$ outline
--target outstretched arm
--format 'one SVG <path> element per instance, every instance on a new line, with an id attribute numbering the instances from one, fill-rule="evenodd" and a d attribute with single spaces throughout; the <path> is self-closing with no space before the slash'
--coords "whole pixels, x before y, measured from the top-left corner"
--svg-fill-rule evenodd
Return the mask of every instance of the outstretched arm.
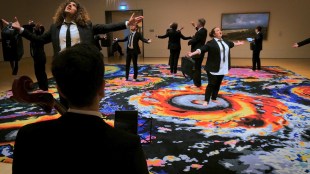
<path id="1" fill-rule="evenodd" d="M 168 30 L 167 33 L 164 35 L 155 35 L 155 37 L 162 39 L 169 37 L 168 36 Z"/>
<path id="2" fill-rule="evenodd" d="M 238 42 L 233 42 L 235 47 L 236 46 L 237 46 L 245 44 L 244 43 L 244 41 L 236 41 Z"/>
<path id="3" fill-rule="evenodd" d="M 128 41 L 128 37 L 127 35 L 124 39 L 114 38 L 114 41 L 119 42 L 124 42 Z"/>
<path id="4" fill-rule="evenodd" d="M 201 50 L 199 49 L 195 50 L 197 51 L 192 52 L 188 52 L 186 56 L 187 57 L 191 57 L 195 55 L 200 55 L 201 54 Z"/>
<path id="5" fill-rule="evenodd" d="M 195 55 L 200 55 L 202 53 L 208 52 L 210 48 L 209 44 L 208 43 L 204 45 L 200 48 L 193 52 L 191 52 L 187 53 L 186 57 L 191 57 Z"/>
<path id="6" fill-rule="evenodd" d="M 31 41 L 34 41 L 39 42 L 44 44 L 52 42 L 51 41 L 51 33 L 49 31 L 45 33 L 42 35 L 38 35 L 34 34 L 31 32 L 24 29 L 20 24 L 16 16 L 14 22 L 9 22 L 3 19 L 2 20 L 3 23 L 7 25 L 12 25 L 12 27 L 18 31 L 20 32 L 23 37 Z"/>
<path id="7" fill-rule="evenodd" d="M 150 39 L 145 39 L 142 35 L 141 33 L 137 33 L 135 34 L 139 34 L 139 40 L 140 40 L 145 43 L 150 43 L 153 41 Z"/>
<path id="8" fill-rule="evenodd" d="M 302 46 L 310 43 L 310 38 L 309 38 L 307 39 L 306 39 L 300 42 L 296 43 L 294 43 L 292 47 L 294 48 L 301 47 Z"/>
<path id="9" fill-rule="evenodd" d="M 184 36 L 181 32 L 181 38 L 184 40 L 189 40 L 193 38 L 190 36 L 188 37 Z"/>

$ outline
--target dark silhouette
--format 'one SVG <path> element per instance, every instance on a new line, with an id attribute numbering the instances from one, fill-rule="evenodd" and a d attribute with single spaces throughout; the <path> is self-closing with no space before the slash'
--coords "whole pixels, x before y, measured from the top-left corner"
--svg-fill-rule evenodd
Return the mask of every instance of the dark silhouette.
<path id="1" fill-rule="evenodd" d="M 180 56 L 181 46 L 180 39 L 187 40 L 191 39 L 191 37 L 185 37 L 181 32 L 181 30 L 177 30 L 178 26 L 178 24 L 174 22 L 174 23 L 171 24 L 169 29 L 167 29 L 166 34 L 161 36 L 159 35 L 157 35 L 158 38 L 163 39 L 169 37 L 168 44 L 168 48 L 170 51 L 169 63 L 170 67 L 170 72 L 173 74 L 177 73 L 177 69 L 179 57 Z"/>
<path id="2" fill-rule="evenodd" d="M 102 54 L 95 46 L 87 44 L 77 44 L 61 52 L 55 57 L 52 63 L 52 72 L 56 82 L 60 94 L 69 101 L 69 110 L 57 119 L 34 123 L 23 126 L 18 132 L 15 143 L 13 158 L 13 174 L 29 173 L 34 174 L 49 173 L 47 174 L 64 173 L 105 173 L 109 171 L 113 173 L 124 173 L 149 174 L 143 150 L 141 145 L 139 136 L 110 126 L 103 120 L 102 115 L 99 111 L 99 105 L 100 101 L 104 95 L 104 64 Z"/>
<path id="3" fill-rule="evenodd" d="M 44 44 L 40 42 L 32 41 L 30 43 L 30 52 L 34 62 L 34 66 L 35 74 L 38 84 L 39 88 L 42 90 L 47 91 L 48 89 L 48 81 L 46 72 L 45 68 L 46 62 L 46 55 L 44 49 Z M 35 35 L 39 35 L 39 36 L 43 34 L 45 30 L 44 26 L 39 24 L 35 24 L 34 21 L 30 20 L 28 24 L 29 25 L 24 25 L 22 26 L 30 32 L 34 33 Z"/>
<path id="4" fill-rule="evenodd" d="M 198 19 L 197 24 L 192 26 L 195 26 L 196 31 L 197 30 L 195 34 L 192 38 L 193 39 L 189 40 L 188 45 L 191 45 L 191 52 L 193 52 L 197 49 L 201 47 L 205 44 L 207 37 L 207 30 L 208 29 L 204 28 L 206 22 L 205 19 L 201 18 L 202 19 Z M 195 69 L 193 77 L 193 81 L 195 86 L 200 87 L 201 85 L 201 67 L 203 60 L 204 56 L 204 52 L 201 54 L 193 57 L 193 59 L 195 62 Z"/>

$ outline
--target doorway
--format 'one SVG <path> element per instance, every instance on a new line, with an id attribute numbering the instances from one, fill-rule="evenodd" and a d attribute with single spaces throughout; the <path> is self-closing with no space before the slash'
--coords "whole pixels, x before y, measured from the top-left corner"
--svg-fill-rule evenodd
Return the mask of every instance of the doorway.
<path id="1" fill-rule="evenodd" d="M 134 12 L 135 14 L 135 16 L 143 16 L 143 10 L 125 10 L 121 11 L 105 11 L 106 23 L 116 23 L 121 21 L 125 21 L 129 19 Z M 129 29 L 125 29 L 127 30 L 122 30 L 108 33 L 107 36 L 112 42 L 113 40 L 113 38 L 118 38 L 122 39 L 129 35 Z M 123 53 L 126 53 L 127 42 L 120 42 L 119 45 L 121 46 Z M 114 57 L 114 53 L 112 51 L 112 47 L 107 47 L 107 51 L 108 57 Z M 140 40 L 139 45 L 141 52 L 140 56 L 144 57 L 144 50 L 143 41 L 142 43 Z M 137 25 L 139 26 L 138 33 L 139 31 L 142 35 L 143 37 L 143 21 Z"/>

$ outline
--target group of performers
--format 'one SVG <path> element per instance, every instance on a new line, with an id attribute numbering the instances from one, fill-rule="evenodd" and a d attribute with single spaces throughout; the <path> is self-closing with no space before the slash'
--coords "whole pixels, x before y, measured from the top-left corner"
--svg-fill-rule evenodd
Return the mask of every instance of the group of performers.
<path id="1" fill-rule="evenodd" d="M 144 174 L 149 173 L 138 135 L 130 135 L 112 128 L 102 120 L 99 110 L 99 104 L 104 94 L 104 64 L 100 53 L 94 45 L 98 45 L 98 35 L 130 28 L 130 34 L 123 39 L 117 39 L 118 42 L 127 41 L 126 75 L 124 79 L 129 80 L 129 72 L 131 60 L 133 60 L 134 68 L 133 81 L 137 81 L 138 71 L 137 60 L 140 53 L 139 40 L 146 43 L 152 43 L 151 39 L 145 39 L 137 30 L 137 24 L 142 21 L 143 16 L 131 16 L 128 21 L 111 24 L 101 24 L 93 25 L 85 8 L 75 0 L 67 0 L 59 6 L 54 16 L 54 21 L 49 30 L 43 33 L 43 28 L 30 22 L 28 26 L 21 26 L 16 17 L 14 23 L 2 19 L 3 23 L 12 27 L 23 37 L 31 41 L 33 56 L 35 63 L 36 74 L 39 82 L 39 87 L 43 90 L 47 90 L 47 80 L 44 67 L 46 60 L 42 45 L 52 43 L 54 53 L 52 67 L 52 72 L 56 81 L 60 96 L 60 100 L 67 112 L 58 119 L 26 125 L 18 132 L 14 148 L 13 173 L 41 173 L 47 169 L 52 170 L 48 173 L 57 173 L 57 171 L 69 171 L 77 173 L 86 170 L 96 172 L 105 168 L 110 168 L 117 173 L 123 173 L 127 171 Z M 205 68 L 208 78 L 208 85 L 205 92 L 205 97 L 203 101 L 196 103 L 206 106 L 212 101 L 216 103 L 221 83 L 224 77 L 228 72 L 231 64 L 230 49 L 235 46 L 244 45 L 243 41 L 233 42 L 222 38 L 223 34 L 219 27 L 212 28 L 209 35 L 212 39 L 207 41 L 208 32 L 205 26 L 206 20 L 202 18 L 193 24 L 197 32 L 191 37 L 183 36 L 176 22 L 171 24 L 165 35 L 157 35 L 158 38 L 169 38 L 168 47 L 170 51 L 170 72 L 173 74 L 177 73 L 177 66 L 181 48 L 180 39 L 188 40 L 191 50 L 186 56 L 195 60 L 194 86 L 201 87 L 201 70 L 204 54 L 208 51 L 208 57 Z M 257 27 L 253 53 L 253 65 L 252 70 L 260 69 L 259 53 L 260 54 L 262 38 L 261 28 Z M 298 47 L 310 42 L 309 39 L 300 43 L 296 43 L 292 47 Z M 81 137 L 90 137 L 88 143 L 81 143 Z M 59 154 L 69 154 L 65 160 L 59 159 Z M 85 161 L 80 159 L 101 159 L 98 161 Z M 91 153 L 80 153 L 86 147 Z M 124 164 L 126 167 L 117 167 L 117 164 Z M 68 165 L 68 160 L 72 162 L 73 165 Z M 57 161 L 57 166 L 52 162 Z"/>

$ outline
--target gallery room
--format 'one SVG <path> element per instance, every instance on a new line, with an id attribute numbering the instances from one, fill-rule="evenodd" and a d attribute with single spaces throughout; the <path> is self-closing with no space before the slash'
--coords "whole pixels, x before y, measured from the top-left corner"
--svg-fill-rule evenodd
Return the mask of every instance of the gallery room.
<path id="1" fill-rule="evenodd" d="M 191 0 L 122 0 L 68 1 L 62 0 L 50 1 L 46 0 L 8 1 L 1 0 L 0 13 L 1 21 L 0 64 L 0 174 L 21 173 L 54 173 L 60 169 L 66 171 L 85 173 L 119 173 L 124 171 L 131 173 L 272 173 L 310 173 L 310 79 L 310 45 L 309 0 Z M 87 103 L 86 95 L 96 96 Z M 97 63 L 89 63 L 95 56 Z M 97 123 L 91 122 L 95 115 Z M 17 136 L 19 145 L 15 146 Z M 73 121 L 65 122 L 70 117 Z"/>

